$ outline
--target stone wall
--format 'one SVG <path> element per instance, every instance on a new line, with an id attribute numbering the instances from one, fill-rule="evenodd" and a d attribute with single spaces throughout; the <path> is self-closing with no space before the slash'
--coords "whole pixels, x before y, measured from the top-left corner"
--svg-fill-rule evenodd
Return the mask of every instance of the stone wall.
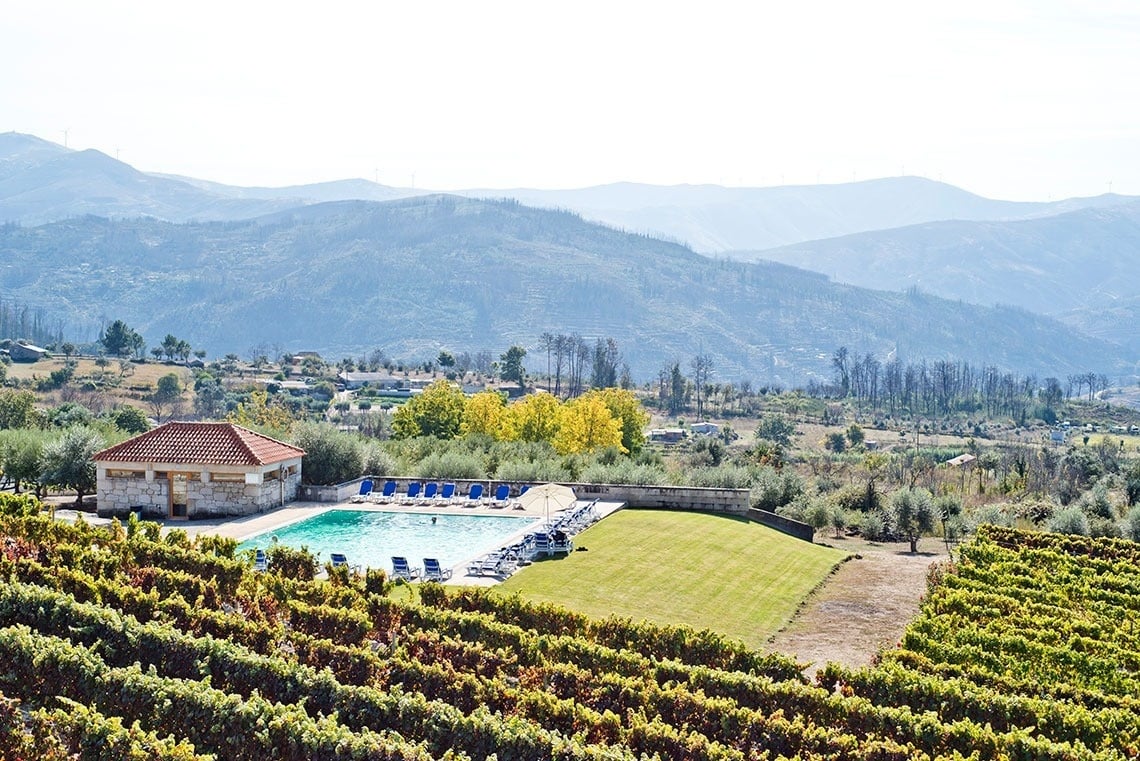
<path id="1" fill-rule="evenodd" d="M 768 511 L 752 508 L 748 513 L 750 518 L 765 525 L 810 543 L 814 541 L 815 530 L 811 525 L 787 518 Z"/>
<path id="2" fill-rule="evenodd" d="M 107 478 L 100 480 L 99 488 L 97 492 L 97 514 L 101 517 L 125 517 L 132 508 L 143 506 L 143 516 L 149 518 L 166 518 L 169 513 L 168 482 L 164 479 L 147 480 L 143 478 Z"/>
<path id="3" fill-rule="evenodd" d="M 281 483 L 277 480 L 268 480 L 259 485 L 233 481 L 193 480 L 187 483 L 188 518 L 200 518 L 247 515 L 272 509 L 296 499 L 301 478 L 299 473 L 285 479 L 283 501 Z M 169 514 L 168 481 L 164 478 L 157 478 L 151 481 L 141 478 L 107 478 L 103 479 L 106 487 L 98 489 L 98 515 L 105 517 L 117 516 L 124 517 L 134 508 L 142 506 L 144 518 L 166 518 Z"/>

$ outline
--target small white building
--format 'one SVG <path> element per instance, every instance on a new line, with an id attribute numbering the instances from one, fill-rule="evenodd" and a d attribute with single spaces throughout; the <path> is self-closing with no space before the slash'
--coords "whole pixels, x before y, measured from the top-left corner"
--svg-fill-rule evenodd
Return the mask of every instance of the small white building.
<path id="1" fill-rule="evenodd" d="M 30 344 L 14 342 L 9 345 L 9 355 L 14 362 L 35 362 L 45 357 L 47 353 L 46 349 Z"/>
<path id="2" fill-rule="evenodd" d="M 127 515 L 131 510 L 141 510 L 144 516 L 181 519 L 249 515 L 282 505 L 295 499 L 301 481 L 302 449 L 231 423 L 201 422 L 171 422 L 97 453 L 93 458 L 97 468 L 98 515 L 106 517 Z"/>
<path id="3" fill-rule="evenodd" d="M 714 435 L 720 431 L 720 426 L 711 422 L 704 421 L 692 423 L 689 427 L 691 431 L 694 435 L 703 435 L 707 436 Z"/>

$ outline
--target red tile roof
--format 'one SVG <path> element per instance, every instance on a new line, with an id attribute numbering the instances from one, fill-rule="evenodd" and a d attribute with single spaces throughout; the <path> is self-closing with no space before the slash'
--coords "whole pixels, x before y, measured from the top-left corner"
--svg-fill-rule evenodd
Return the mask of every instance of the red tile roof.
<path id="1" fill-rule="evenodd" d="M 231 423 L 187 422 L 169 422 L 152 430 L 97 453 L 93 460 L 105 462 L 160 463 L 195 465 L 219 465 L 262 466 L 303 456 L 304 450 Z"/>

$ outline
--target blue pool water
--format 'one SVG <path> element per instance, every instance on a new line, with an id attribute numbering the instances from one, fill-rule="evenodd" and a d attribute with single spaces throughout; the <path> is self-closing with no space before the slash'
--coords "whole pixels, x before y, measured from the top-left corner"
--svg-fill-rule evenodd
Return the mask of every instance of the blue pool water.
<path id="1" fill-rule="evenodd" d="M 424 557 L 438 558 L 443 567 L 450 567 L 501 546 L 509 537 L 536 522 L 534 518 L 525 517 L 344 510 L 337 509 L 251 538 L 241 543 L 239 549 L 268 548 L 274 535 L 280 543 L 293 547 L 307 546 L 323 564 L 334 551 L 344 553 L 351 564 L 391 571 L 391 556 L 405 556 L 413 567 L 422 567 Z"/>

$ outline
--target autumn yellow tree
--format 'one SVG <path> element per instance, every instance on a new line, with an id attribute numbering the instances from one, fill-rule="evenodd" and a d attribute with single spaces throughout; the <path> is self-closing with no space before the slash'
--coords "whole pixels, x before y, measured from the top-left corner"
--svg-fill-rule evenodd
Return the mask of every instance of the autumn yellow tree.
<path id="1" fill-rule="evenodd" d="M 239 425 L 272 431 L 281 437 L 287 435 L 294 421 L 293 417 L 289 411 L 284 405 L 277 402 L 269 403 L 267 391 L 259 389 L 251 392 L 249 403 L 239 403 L 234 410 L 227 415 L 227 421 Z"/>
<path id="2" fill-rule="evenodd" d="M 604 401 L 596 395 L 580 397 L 564 405 L 561 412 L 559 429 L 553 440 L 553 445 L 558 454 L 570 454 L 588 452 L 612 446 L 622 449 L 622 431 L 620 422 L 611 413 Z"/>
<path id="3" fill-rule="evenodd" d="M 459 435 L 466 401 L 463 391 L 446 380 L 440 379 L 431 384 L 421 394 L 414 396 L 394 413 L 392 421 L 392 433 L 394 438 L 400 439 L 421 436 L 434 436 L 441 439 L 453 439 Z"/>
<path id="4" fill-rule="evenodd" d="M 554 396 L 548 393 L 538 393 L 529 395 L 507 407 L 504 430 L 504 439 L 534 442 L 552 442 L 559 429 L 561 404 Z"/>
<path id="5" fill-rule="evenodd" d="M 621 445 L 623 450 L 629 453 L 636 453 L 640 451 L 645 441 L 645 428 L 649 423 L 650 417 L 634 394 L 626 389 L 612 387 L 590 391 L 582 398 L 596 397 L 604 403 L 613 417 L 619 421 L 621 432 Z"/>
<path id="6" fill-rule="evenodd" d="M 467 398 L 465 405 L 461 429 L 462 435 L 487 435 L 497 439 L 504 438 L 504 428 L 506 417 L 506 405 L 503 395 L 497 391 L 487 390 L 475 394 Z"/>

